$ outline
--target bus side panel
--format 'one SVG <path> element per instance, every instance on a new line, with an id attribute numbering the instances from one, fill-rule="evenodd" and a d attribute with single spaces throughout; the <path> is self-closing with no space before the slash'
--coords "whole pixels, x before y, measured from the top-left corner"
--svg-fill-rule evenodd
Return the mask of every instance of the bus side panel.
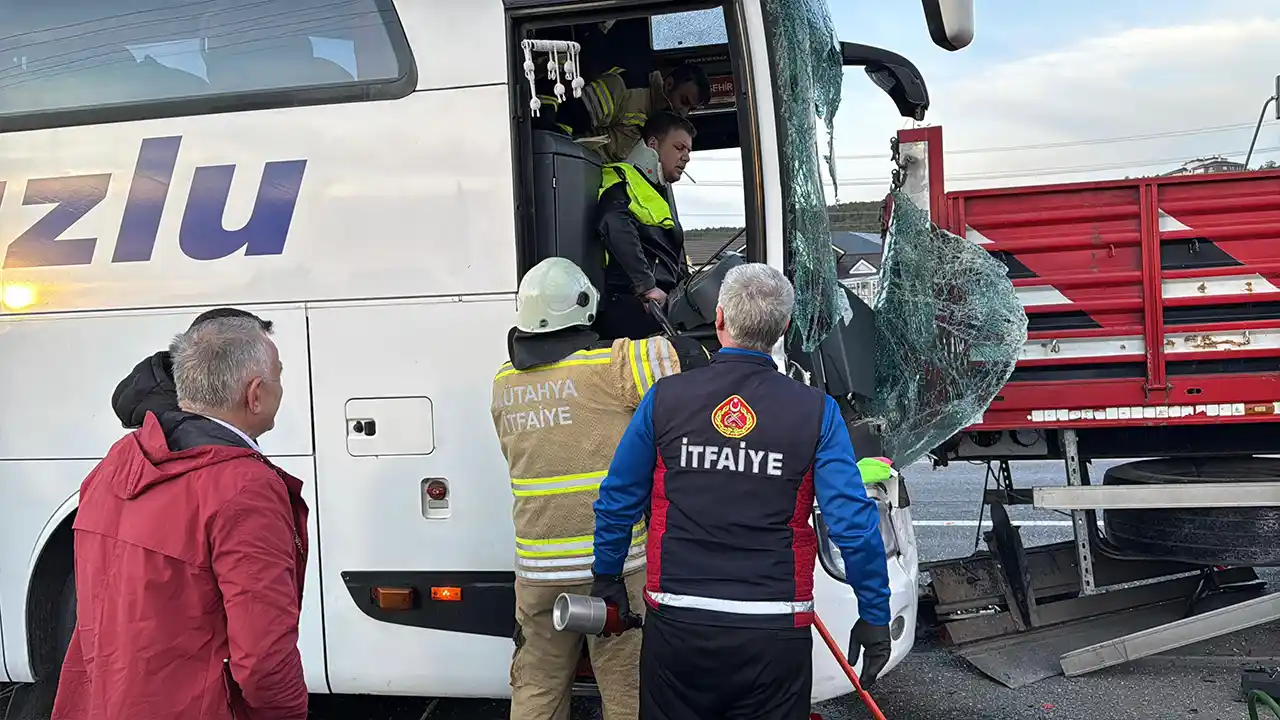
<path id="1" fill-rule="evenodd" d="M 466 87 L 490 84 L 506 84 L 508 75 L 508 50 L 505 30 L 505 8 L 502 0 L 434 0 L 427 2 L 397 1 L 396 11 L 415 56 L 419 90 Z"/>
<path id="2" fill-rule="evenodd" d="M 500 697 L 508 694 L 513 608 L 510 603 L 487 603 L 485 596 L 501 598 L 502 575 L 510 584 L 514 543 L 508 475 L 490 415 L 492 377 L 506 358 L 506 337 L 515 309 L 510 295 L 309 308 L 319 503 L 324 539 L 323 582 L 328 671 L 332 692 L 451 696 Z M 348 588 L 347 580 L 377 570 L 387 581 L 374 583 L 403 588 L 432 573 L 483 581 L 475 592 L 464 586 L 460 603 L 433 601 L 429 587 L 417 587 L 413 611 L 372 611 L 371 587 Z M 436 477 L 448 482 L 448 507 L 427 511 L 423 484 Z M 363 435 L 354 423 L 375 420 L 376 434 Z"/>
<path id="3" fill-rule="evenodd" d="M 81 313 L 46 317 L 0 318 L 0 355 L 10 372 L 0 374 L 0 428 L 0 497 L 4 497 L 0 536 L 0 608 L 5 637 L 5 663 L 14 681 L 31 680 L 26 628 L 28 589 L 42 549 L 41 542 L 72 508 L 81 481 L 125 431 L 111 408 L 113 390 L 138 362 L 167 347 L 173 335 L 186 329 L 204 307 L 141 313 Z M 275 429 L 262 438 L 263 451 L 305 480 L 313 478 L 309 364 L 305 312 L 299 306 L 245 307 L 274 322 L 274 336 L 284 367 L 284 394 Z M 313 689 L 323 690 L 323 652 L 320 629 L 318 549 L 312 553 L 308 569 L 309 596 L 303 622 L 304 660 Z M 314 482 L 307 482 L 308 503 L 315 508 Z M 318 521 L 313 514 L 310 531 L 315 535 Z"/>
<path id="4" fill-rule="evenodd" d="M 8 372 L 0 373 L 0 418 L 5 432 L 0 433 L 0 460 L 100 459 L 124 431 L 111 406 L 113 390 L 138 362 L 167 347 L 175 334 L 184 331 L 204 307 L 139 314 L 73 314 L 57 316 L 0 319 L 0 355 Z M 308 364 L 305 314 L 301 307 L 242 307 L 275 322 L 274 334 L 284 368 L 285 393 L 274 430 L 263 437 L 263 449 L 267 454 L 309 456 L 312 450 L 307 378 Z"/>
<path id="5" fill-rule="evenodd" d="M 325 693 L 329 692 L 326 675 L 325 660 L 321 567 L 322 563 L 321 548 L 322 544 L 319 532 L 320 519 L 317 510 L 318 500 L 316 490 L 314 457 L 287 457 L 271 456 L 271 460 L 303 482 L 302 496 L 310 509 L 307 525 L 309 544 L 308 562 L 305 572 L 305 585 L 299 629 L 298 646 L 303 665 L 305 681 L 311 693 Z"/>
<path id="6" fill-rule="evenodd" d="M 399 100 L 226 114 L 0 134 L 0 180 L 8 185 L 0 204 L 0 248 L 7 246 L 3 281 L 31 299 L 15 310 L 35 312 L 309 301 L 485 293 L 513 290 L 516 276 L 509 103 L 506 83 L 464 88 L 421 91 Z M 174 166 L 168 188 L 133 191 L 138 164 Z M 156 232 L 123 222 L 127 212 L 152 212 L 163 204 Z M 23 204 L 31 189 L 65 201 L 59 211 L 52 202 Z M 74 216 L 75 224 L 53 237 L 53 226 L 41 220 L 57 209 L 57 228 Z"/>

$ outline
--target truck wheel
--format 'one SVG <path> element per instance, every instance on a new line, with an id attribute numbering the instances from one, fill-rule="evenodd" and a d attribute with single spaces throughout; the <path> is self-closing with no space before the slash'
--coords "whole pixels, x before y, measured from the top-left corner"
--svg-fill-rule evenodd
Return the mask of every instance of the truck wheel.
<path id="1" fill-rule="evenodd" d="M 1280 507 L 1265 508 L 1219 508 L 1116 510 L 1103 512 L 1106 536 L 1121 550 L 1158 558 L 1208 565 L 1253 566 L 1280 566 Z M 1107 469 L 1103 479 L 1103 485 L 1149 485 L 1199 483 L 1280 482 L 1280 459 L 1257 457 L 1231 458 L 1167 458 L 1136 461 Z"/>

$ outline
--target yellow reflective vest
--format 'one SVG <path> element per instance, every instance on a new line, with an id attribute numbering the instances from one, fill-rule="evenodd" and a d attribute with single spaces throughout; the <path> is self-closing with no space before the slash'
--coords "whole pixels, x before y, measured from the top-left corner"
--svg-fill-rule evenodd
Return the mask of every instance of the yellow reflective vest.
<path id="1" fill-rule="evenodd" d="M 598 192 L 598 199 L 608 189 L 619 182 L 625 182 L 629 201 L 629 211 L 641 224 L 670 230 L 676 225 L 668 202 L 641 173 L 634 165 L 628 162 L 606 164 L 603 169 L 601 186 Z"/>

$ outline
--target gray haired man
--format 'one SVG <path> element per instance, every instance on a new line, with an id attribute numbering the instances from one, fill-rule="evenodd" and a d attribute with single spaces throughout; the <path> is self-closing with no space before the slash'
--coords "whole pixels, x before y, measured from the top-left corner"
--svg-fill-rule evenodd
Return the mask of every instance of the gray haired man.
<path id="1" fill-rule="evenodd" d="M 112 396 L 112 407 L 125 429 L 139 429 L 148 410 L 159 417 L 168 411 L 178 410 L 178 403 L 173 372 L 173 359 L 168 349 L 155 353 L 139 362 L 126 377 L 119 382 Z M 271 335 L 273 323 L 246 311 L 231 307 L 220 307 L 205 312 L 196 317 L 189 329 L 214 319 L 225 317 L 239 317 L 257 320 L 265 334 Z"/>
<path id="2" fill-rule="evenodd" d="M 308 509 L 301 496 L 302 483 L 265 459 L 258 438 L 273 427 L 283 394 L 279 353 L 264 322 L 240 313 L 206 319 L 175 338 L 170 350 L 179 408 L 142 413 L 141 427 L 119 439 L 81 485 L 79 508 L 73 525 L 77 621 L 60 677 L 52 720 L 90 720 L 114 718 L 257 718 L 261 720 L 305 720 L 308 709 L 308 692 L 296 643 L 307 555 L 306 525 Z"/>
<path id="3" fill-rule="evenodd" d="M 715 326 L 722 348 L 705 367 L 662 378 L 646 393 L 621 440 L 597 499 L 593 594 L 619 606 L 620 614 L 629 610 L 620 575 L 630 544 L 630 529 L 646 505 L 653 505 L 647 548 L 646 616 L 640 662 L 640 720 L 678 720 L 715 717 L 808 720 L 812 679 L 813 576 L 818 542 L 809 520 L 816 495 L 833 540 L 840 548 L 861 616 L 851 630 L 850 661 L 856 663 L 864 647 L 862 682 L 872 685 L 891 652 L 888 573 L 876 504 L 865 493 L 848 434 L 834 399 L 779 372 L 769 352 L 788 329 L 795 293 L 781 272 L 765 264 L 743 264 L 728 272 L 720 290 Z"/>

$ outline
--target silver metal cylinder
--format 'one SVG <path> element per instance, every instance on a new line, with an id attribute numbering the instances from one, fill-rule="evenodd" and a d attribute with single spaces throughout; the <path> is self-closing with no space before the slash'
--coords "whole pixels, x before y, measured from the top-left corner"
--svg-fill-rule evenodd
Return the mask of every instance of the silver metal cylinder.
<path id="1" fill-rule="evenodd" d="M 556 599 L 553 606 L 553 626 L 558 631 L 565 631 L 593 635 L 599 634 L 604 628 L 607 620 L 607 605 L 600 597 L 562 593 Z"/>

